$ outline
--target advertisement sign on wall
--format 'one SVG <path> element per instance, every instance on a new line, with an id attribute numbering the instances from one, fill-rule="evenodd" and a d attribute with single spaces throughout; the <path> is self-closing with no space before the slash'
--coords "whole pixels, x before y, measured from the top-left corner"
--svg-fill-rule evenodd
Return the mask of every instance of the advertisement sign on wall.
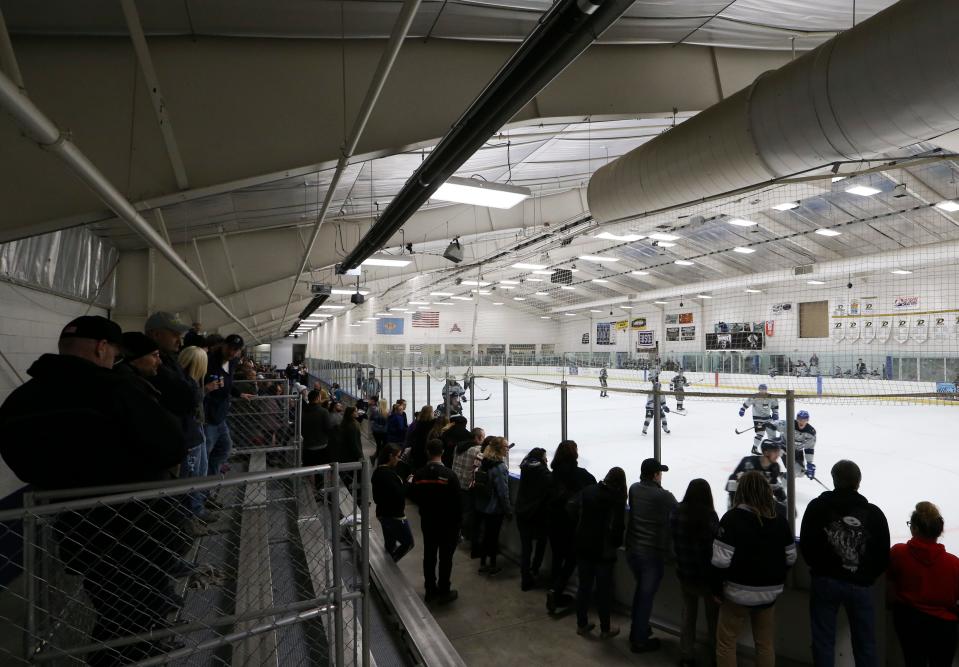
<path id="1" fill-rule="evenodd" d="M 636 346 L 637 350 L 655 348 L 655 334 L 653 330 L 639 331 L 637 334 Z"/>
<path id="2" fill-rule="evenodd" d="M 696 326 L 685 326 L 681 328 L 681 341 L 691 341 L 695 340 L 695 334 Z"/>

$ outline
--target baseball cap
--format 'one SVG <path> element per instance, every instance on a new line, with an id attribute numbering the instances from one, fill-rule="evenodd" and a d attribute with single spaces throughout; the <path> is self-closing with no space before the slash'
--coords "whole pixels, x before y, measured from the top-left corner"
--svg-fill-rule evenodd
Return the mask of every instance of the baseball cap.
<path id="1" fill-rule="evenodd" d="M 126 332 L 122 334 L 122 345 L 124 357 L 128 360 L 134 360 L 152 353 L 158 350 L 159 346 L 150 338 L 144 334 L 139 332 Z"/>
<path id="2" fill-rule="evenodd" d="M 158 311 L 149 316 L 145 323 L 144 330 L 146 332 L 154 330 L 164 329 L 172 331 L 181 335 L 189 331 L 190 327 L 171 313 L 163 311 Z"/>
<path id="3" fill-rule="evenodd" d="M 68 323 L 61 332 L 60 338 L 84 338 L 96 340 L 106 340 L 111 343 L 118 345 L 122 345 L 122 331 L 119 325 L 101 316 L 81 316 Z"/>
<path id="4" fill-rule="evenodd" d="M 669 470 L 668 466 L 662 464 L 654 458 L 648 458 L 643 461 L 641 468 L 641 476 L 645 477 L 654 475 L 660 472 L 665 472 Z"/>
<path id="5" fill-rule="evenodd" d="M 242 337 L 236 334 L 232 334 L 227 336 L 224 340 L 225 345 L 229 348 L 236 349 L 240 349 L 244 347 L 244 341 Z"/>

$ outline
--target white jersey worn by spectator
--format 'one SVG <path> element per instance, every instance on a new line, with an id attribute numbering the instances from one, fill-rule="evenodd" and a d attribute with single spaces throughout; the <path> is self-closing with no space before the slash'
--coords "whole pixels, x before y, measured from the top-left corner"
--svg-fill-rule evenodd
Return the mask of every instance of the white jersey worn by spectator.
<path id="1" fill-rule="evenodd" d="M 645 414 L 645 419 L 642 433 L 646 436 L 649 424 L 654 418 L 654 399 L 652 396 L 646 401 Z M 660 410 L 662 430 L 666 433 L 670 433 L 667 422 L 666 415 L 670 410 L 666 402 L 666 397 L 660 397 Z"/>
<path id="2" fill-rule="evenodd" d="M 739 411 L 739 417 L 744 416 L 747 409 L 751 407 L 755 433 L 753 445 L 753 453 L 758 455 L 763 438 L 774 439 L 777 435 L 775 424 L 779 419 L 779 408 L 778 399 L 767 394 L 768 386 L 760 383 L 757 395 L 746 399 Z"/>

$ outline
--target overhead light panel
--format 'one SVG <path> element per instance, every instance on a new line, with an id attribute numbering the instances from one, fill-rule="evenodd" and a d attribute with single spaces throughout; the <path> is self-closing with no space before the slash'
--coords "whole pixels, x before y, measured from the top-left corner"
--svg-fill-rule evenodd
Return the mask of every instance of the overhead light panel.
<path id="1" fill-rule="evenodd" d="M 631 306 L 620 306 L 621 309 L 626 310 L 631 310 L 634 308 Z"/>
<path id="2" fill-rule="evenodd" d="M 575 287 L 570 286 L 566 285 L 564 285 L 560 287 L 563 290 L 571 291 L 575 290 Z"/>
<path id="3" fill-rule="evenodd" d="M 786 211 L 794 209 L 799 207 L 800 203 L 797 201 L 789 201 L 791 202 L 786 202 L 775 205 L 772 208 L 779 211 Z"/>
<path id="4" fill-rule="evenodd" d="M 500 306 L 505 304 L 502 302 L 493 302 L 492 305 L 496 306 Z"/>
<path id="5" fill-rule="evenodd" d="M 824 285 L 825 283 L 824 281 L 814 280 L 809 280 L 808 279 L 807 284 L 812 285 Z"/>
<path id="6" fill-rule="evenodd" d="M 645 236 L 637 234 L 631 234 L 619 235 L 609 232 L 603 232 L 595 236 L 594 238 L 628 243 L 642 240 Z"/>
<path id="7" fill-rule="evenodd" d="M 379 312 L 381 313 L 376 313 L 376 316 L 383 317 L 390 317 L 389 313 L 385 312 Z"/>
<path id="8" fill-rule="evenodd" d="M 576 314 L 571 312 L 566 312 L 565 315 L 568 316 L 576 316 Z"/>
<path id="9" fill-rule="evenodd" d="M 620 260 L 617 258 L 594 255 L 583 255 L 578 257 L 580 260 L 598 263 L 609 262 L 617 262 Z"/>
<path id="10" fill-rule="evenodd" d="M 841 232 L 836 231 L 831 229 L 824 228 L 820 228 L 815 231 L 816 234 L 823 236 L 829 237 L 833 237 L 841 235 Z"/>
<path id="11" fill-rule="evenodd" d="M 694 262 L 686 260 L 676 260 L 675 259 L 674 264 L 682 266 L 690 266 L 694 265 Z"/>
<path id="12" fill-rule="evenodd" d="M 532 273 L 538 275 L 545 275 L 549 276 L 553 274 L 555 272 L 552 270 L 533 270 Z M 513 266 L 515 267 L 519 266 L 514 264 Z"/>
<path id="13" fill-rule="evenodd" d="M 363 261 L 362 265 L 370 266 L 391 267 L 404 267 L 410 264 L 410 260 L 397 259 L 386 257 L 371 257 Z"/>
<path id="14" fill-rule="evenodd" d="M 744 290 L 747 293 L 753 293 L 753 294 L 757 293 L 761 293 L 763 291 L 756 289 L 748 288 Z"/>
<path id="15" fill-rule="evenodd" d="M 522 297 L 514 297 L 513 300 L 516 301 L 525 301 L 526 299 Z"/>
<path id="16" fill-rule="evenodd" d="M 860 196 L 872 196 L 880 193 L 881 190 L 868 186 L 860 185 L 858 186 L 854 186 L 846 189 L 845 192 Z"/>
<path id="17" fill-rule="evenodd" d="M 658 243 L 657 241 L 657 246 L 663 248 L 668 248 L 675 247 L 676 243 L 664 241 L 659 241 Z"/>
<path id="18" fill-rule="evenodd" d="M 945 200 L 935 205 L 936 208 L 949 212 L 955 212 L 959 211 L 959 202 L 951 200 Z"/>
<path id="19" fill-rule="evenodd" d="M 714 297 L 713 296 L 702 294 L 697 294 L 697 298 L 704 299 L 711 299 Z"/>
<path id="20" fill-rule="evenodd" d="M 490 282 L 485 281 L 467 280 L 463 280 L 462 283 L 463 285 L 476 286 L 486 286 L 490 285 Z"/>
<path id="21" fill-rule="evenodd" d="M 646 276 L 650 275 L 649 272 L 645 271 L 633 271 L 632 270 L 631 275 L 642 276 Z"/>
<path id="22" fill-rule="evenodd" d="M 532 196 L 531 190 L 527 188 L 473 179 L 454 177 L 450 177 L 430 198 L 438 200 L 492 208 L 509 209 Z"/>
<path id="23" fill-rule="evenodd" d="M 759 223 L 749 220 L 740 218 L 731 218 L 727 220 L 728 224 L 735 226 L 744 227 L 748 227 L 755 226 Z"/>
<path id="24" fill-rule="evenodd" d="M 545 319 L 548 320 L 552 318 L 549 316 L 540 316 L 541 319 Z"/>
<path id="25" fill-rule="evenodd" d="M 516 287 L 511 285 L 501 285 L 500 284 L 499 289 L 504 290 L 511 290 L 516 289 Z"/>
<path id="26" fill-rule="evenodd" d="M 742 254 L 751 254 L 755 252 L 755 249 L 746 247 L 734 247 L 732 251 Z"/>
<path id="27" fill-rule="evenodd" d="M 472 297 L 464 296 L 451 296 L 450 299 L 466 301 L 472 301 Z"/>
<path id="28" fill-rule="evenodd" d="M 408 304 L 411 305 L 418 305 L 416 306 L 423 305 L 429 305 L 430 302 L 426 301 L 409 301 Z"/>
<path id="29" fill-rule="evenodd" d="M 536 294 L 534 295 L 541 296 L 548 296 L 548 292 L 538 291 L 534 293 Z"/>
<path id="30" fill-rule="evenodd" d="M 447 302 L 433 302 L 432 305 L 437 306 L 445 306 L 454 305 L 454 304 Z"/>
<path id="31" fill-rule="evenodd" d="M 668 302 L 664 301 L 654 301 L 653 303 L 661 305 L 668 305 Z"/>
<path id="32" fill-rule="evenodd" d="M 322 305 L 318 307 L 320 308 L 318 309 L 336 310 L 342 310 L 346 307 L 345 306 L 337 305 Z"/>
<path id="33" fill-rule="evenodd" d="M 368 295 L 370 291 L 366 290 L 352 290 L 335 288 L 331 290 L 331 294 L 344 295 L 351 295 L 357 293 L 364 295 Z"/>
<path id="34" fill-rule="evenodd" d="M 500 279 L 499 284 L 504 285 L 519 285 L 521 281 L 513 280 L 501 280 Z"/>
<path id="35" fill-rule="evenodd" d="M 475 288 L 470 290 L 473 293 L 477 293 L 481 295 L 488 295 L 492 292 L 490 290 L 476 289 Z"/>
<path id="36" fill-rule="evenodd" d="M 594 313 L 600 313 L 603 311 L 592 309 L 590 309 L 589 312 Z"/>
<path id="37" fill-rule="evenodd" d="M 900 269 L 896 269 L 891 271 L 892 274 L 899 275 L 909 275 L 913 273 L 913 272 L 909 270 Z"/>
<path id="38" fill-rule="evenodd" d="M 537 278 L 527 278 L 526 281 L 529 282 L 537 282 L 535 283 L 545 282 L 541 279 Z"/>
<path id="39" fill-rule="evenodd" d="M 846 179 L 846 177 L 844 176 L 835 176 L 831 178 L 831 182 L 835 183 Z"/>
<path id="40" fill-rule="evenodd" d="M 669 242 L 678 240 L 681 238 L 676 235 L 665 233 L 654 233 L 649 235 L 649 238 L 659 241 Z"/>
<path id="41" fill-rule="evenodd" d="M 591 283 L 592 282 L 595 283 L 600 283 L 600 284 L 604 283 L 608 283 L 609 281 L 605 279 L 600 279 L 596 278 L 598 279 L 592 279 Z"/>
<path id="42" fill-rule="evenodd" d="M 452 294 L 454 293 L 444 292 L 430 292 L 430 296 L 439 296 L 446 297 L 454 295 Z"/>
<path id="43" fill-rule="evenodd" d="M 547 268 L 547 265 L 519 262 L 521 263 L 513 263 L 512 268 L 527 270 L 531 270 L 535 273 L 538 273 Z M 553 272 L 550 271 L 546 271 L 545 274 L 549 274 Z"/>
<path id="44" fill-rule="evenodd" d="M 390 308 L 389 311 L 392 312 L 408 312 L 409 310 L 410 309 L 402 308 Z"/>

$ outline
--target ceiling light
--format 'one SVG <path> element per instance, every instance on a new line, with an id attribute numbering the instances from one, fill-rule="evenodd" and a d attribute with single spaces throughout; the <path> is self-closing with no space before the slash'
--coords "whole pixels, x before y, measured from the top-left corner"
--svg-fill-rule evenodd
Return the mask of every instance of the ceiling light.
<path id="1" fill-rule="evenodd" d="M 348 326 L 353 327 L 360 327 L 360 324 L 356 323 L 350 323 L 352 324 L 348 324 Z"/>
<path id="2" fill-rule="evenodd" d="M 505 304 L 502 302 L 493 302 L 492 305 L 496 306 L 500 306 Z"/>
<path id="3" fill-rule="evenodd" d="M 609 232 L 603 232 L 595 236 L 594 238 L 628 243 L 638 241 L 646 237 L 642 236 L 644 235 L 634 234 L 617 235 Z"/>
<path id="4" fill-rule="evenodd" d="M 630 310 L 634 308 L 631 306 L 620 306 L 621 309 L 626 310 Z"/>
<path id="5" fill-rule="evenodd" d="M 529 282 L 534 282 L 538 283 L 545 282 L 541 279 L 535 278 L 527 278 L 526 281 Z"/>
<path id="6" fill-rule="evenodd" d="M 372 316 L 368 318 L 371 321 L 377 321 L 381 319 L 380 317 Z"/>
<path id="7" fill-rule="evenodd" d="M 364 295 L 370 294 L 368 290 L 356 290 L 340 289 L 336 288 L 331 290 L 331 294 L 346 295 L 351 295 L 357 293 Z"/>
<path id="8" fill-rule="evenodd" d="M 744 290 L 747 293 L 760 293 L 763 291 L 756 289 L 748 288 Z"/>
<path id="9" fill-rule="evenodd" d="M 644 271 L 633 271 L 632 270 L 631 275 L 642 276 L 648 276 L 650 272 Z"/>
<path id="10" fill-rule="evenodd" d="M 868 186 L 858 185 L 860 186 L 854 186 L 846 189 L 845 192 L 856 195 L 861 196 L 870 196 L 878 194 L 882 191 L 881 190 Z"/>
<path id="11" fill-rule="evenodd" d="M 950 200 L 945 200 L 935 205 L 935 207 L 948 212 L 954 212 L 959 211 L 959 202 L 954 201 Z"/>
<path id="12" fill-rule="evenodd" d="M 511 285 L 501 285 L 500 284 L 499 289 L 504 290 L 511 290 L 516 289 L 516 287 Z"/>
<path id="13" fill-rule="evenodd" d="M 454 304 L 447 302 L 433 302 L 432 305 L 437 306 L 445 306 L 454 305 Z"/>
<path id="14" fill-rule="evenodd" d="M 381 313 L 377 313 L 374 315 L 381 317 L 388 317 L 390 316 L 389 313 L 385 312 L 379 312 Z"/>
<path id="15" fill-rule="evenodd" d="M 384 257 L 372 257 L 365 260 L 360 264 L 368 266 L 397 267 L 404 267 L 410 264 L 411 260 L 403 260 Z"/>
<path id="16" fill-rule="evenodd" d="M 704 299 L 712 299 L 713 297 L 709 295 L 699 294 L 697 294 L 697 298 Z"/>
<path id="17" fill-rule="evenodd" d="M 409 301 L 408 304 L 411 305 L 418 305 L 416 306 L 423 305 L 429 305 L 429 301 Z"/>
<path id="18" fill-rule="evenodd" d="M 831 229 L 824 228 L 820 228 L 815 231 L 816 234 L 823 236 L 830 237 L 834 237 L 840 235 L 842 233 Z"/>
<path id="19" fill-rule="evenodd" d="M 534 274 L 541 275 L 551 275 L 555 272 L 552 270 L 535 270 L 531 272 Z M 513 267 L 518 267 L 518 265 L 514 264 Z"/>
<path id="20" fill-rule="evenodd" d="M 676 260 L 675 259 L 674 264 L 682 266 L 690 266 L 694 265 L 694 262 L 686 260 Z"/>
<path id="21" fill-rule="evenodd" d="M 831 182 L 835 183 L 840 181 L 845 180 L 846 176 L 835 176 L 831 178 Z"/>
<path id="22" fill-rule="evenodd" d="M 337 310 L 341 310 L 345 308 L 345 306 L 337 305 L 323 305 L 319 306 L 320 309 Z"/>
<path id="23" fill-rule="evenodd" d="M 518 301 L 525 301 L 526 299 L 522 297 L 514 297 L 513 300 Z"/>
<path id="24" fill-rule="evenodd" d="M 392 312 L 409 312 L 409 309 L 403 308 L 390 308 L 389 311 Z"/>
<path id="25" fill-rule="evenodd" d="M 429 310 L 429 306 L 418 306 L 417 309 L 420 310 Z"/>
<path id="26" fill-rule="evenodd" d="M 809 280 L 808 279 L 807 284 L 812 285 L 824 285 L 825 283 L 824 281 L 814 280 Z"/>
<path id="27" fill-rule="evenodd" d="M 570 291 L 575 290 L 575 287 L 566 285 L 564 285 L 560 287 L 562 290 L 566 290 Z"/>
<path id="28" fill-rule="evenodd" d="M 618 262 L 620 259 L 612 257 L 607 257 L 595 255 L 583 255 L 578 257 L 580 260 L 599 263 L 604 262 Z"/>
<path id="29" fill-rule="evenodd" d="M 430 292 L 430 296 L 439 296 L 446 297 L 454 295 L 452 294 L 454 293 L 442 292 Z"/>
<path id="30" fill-rule="evenodd" d="M 482 286 L 486 286 L 490 285 L 490 282 L 486 281 L 467 280 L 463 280 L 461 284 L 465 285 Z"/>
<path id="31" fill-rule="evenodd" d="M 450 299 L 466 301 L 472 301 L 472 298 L 467 296 L 451 296 Z"/>
<path id="32" fill-rule="evenodd" d="M 577 314 L 570 312 L 568 312 L 564 314 L 567 316 L 574 316 Z"/>
<path id="33" fill-rule="evenodd" d="M 600 313 L 603 311 L 597 310 L 592 309 L 588 311 L 592 313 Z"/>
<path id="34" fill-rule="evenodd" d="M 658 247 L 667 248 L 675 247 L 676 245 L 675 243 L 663 241 L 660 241 L 656 243 Z"/>
<path id="35" fill-rule="evenodd" d="M 659 241 L 665 241 L 667 242 L 679 240 L 680 237 L 676 235 L 664 233 L 654 233 L 650 234 L 649 238 Z"/>
<path id="36" fill-rule="evenodd" d="M 548 296 L 548 292 L 538 291 L 534 293 L 536 294 L 534 295 L 541 296 Z"/>
<path id="37" fill-rule="evenodd" d="M 540 316 L 541 319 L 551 319 L 551 317 L 549 316 Z"/>
<path id="38" fill-rule="evenodd" d="M 445 201 L 495 208 L 508 209 L 513 207 L 533 195 L 529 188 L 508 185 L 468 178 L 450 177 L 430 198 Z"/>
<path id="39" fill-rule="evenodd" d="M 506 285 L 516 285 L 520 284 L 520 281 L 514 280 L 501 280 L 500 279 L 499 284 Z"/>
<path id="40" fill-rule="evenodd" d="M 474 289 L 469 290 L 473 293 L 477 293 L 483 295 L 488 295 L 492 292 L 490 290 Z"/>
<path id="41" fill-rule="evenodd" d="M 744 247 L 734 247 L 732 251 L 742 254 L 751 254 L 755 252 L 755 249 Z"/>
<path id="42" fill-rule="evenodd" d="M 590 282 L 597 283 L 608 283 L 609 281 L 605 279 L 592 279 L 592 281 Z"/>
<path id="43" fill-rule="evenodd" d="M 726 222 L 731 225 L 743 227 L 748 227 L 755 226 L 759 223 L 741 218 L 729 218 Z"/>
<path id="44" fill-rule="evenodd" d="M 908 270 L 898 269 L 896 269 L 891 271 L 892 274 L 901 275 L 909 275 L 913 273 L 912 271 Z"/>
<path id="45" fill-rule="evenodd" d="M 800 203 L 797 201 L 792 201 L 774 205 L 772 208 L 779 211 L 786 211 L 794 209 L 799 207 Z"/>
<path id="46" fill-rule="evenodd" d="M 668 305 L 668 302 L 664 301 L 654 301 L 653 303 L 661 305 Z"/>
<path id="47" fill-rule="evenodd" d="M 519 262 L 521 263 L 513 263 L 512 268 L 531 270 L 535 273 L 538 273 L 542 270 L 546 269 L 547 265 L 527 263 Z M 552 273 L 552 271 L 546 271 L 545 274 L 548 275 Z"/>

